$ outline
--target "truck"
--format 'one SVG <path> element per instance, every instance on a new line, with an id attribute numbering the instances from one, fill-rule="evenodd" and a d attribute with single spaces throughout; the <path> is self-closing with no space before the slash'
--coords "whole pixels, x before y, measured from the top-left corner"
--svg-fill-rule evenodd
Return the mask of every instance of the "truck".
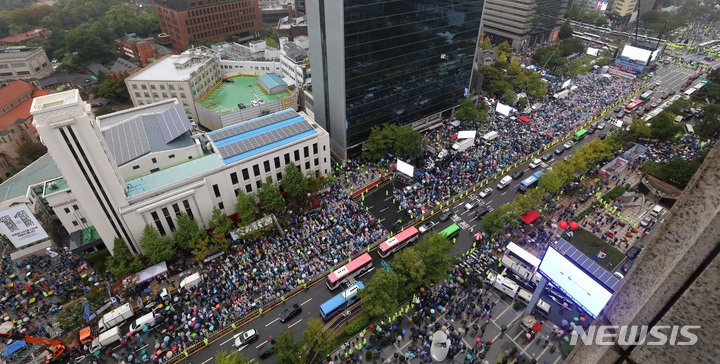
<path id="1" fill-rule="evenodd" d="M 499 136 L 499 133 L 496 131 L 492 131 L 487 133 L 482 137 L 485 142 L 489 142 L 495 139 Z"/>
<path id="2" fill-rule="evenodd" d="M 3 350 L 3 355 L 10 356 L 27 346 L 24 342 L 45 345 L 46 347 L 42 355 L 46 364 L 56 360 L 65 355 L 79 350 L 79 343 L 76 341 L 67 344 L 59 340 L 48 339 L 44 338 L 33 337 L 20 333 L 0 333 L 0 339 L 7 339 L 14 340 L 15 342 Z M 19 342 L 23 342 L 23 344 L 16 344 Z"/>
<path id="3" fill-rule="evenodd" d="M 514 299 L 519 289 L 518 285 L 508 278 L 505 278 L 493 272 L 487 276 L 486 282 L 501 292 L 506 293 L 510 297 Z"/>
<path id="4" fill-rule="evenodd" d="M 458 140 L 452 147 L 454 151 L 460 152 L 464 151 L 474 144 L 474 140 L 475 139 L 470 138 L 466 139 Z"/>
<path id="5" fill-rule="evenodd" d="M 511 183 L 513 179 L 512 178 L 511 176 L 504 176 L 500 181 L 497 186 L 498 189 L 502 189 L 504 188 Z"/>
<path id="6" fill-rule="evenodd" d="M 103 315 L 100 319 L 98 323 L 98 332 L 101 333 L 107 330 L 120 324 L 134 315 L 134 309 L 130 303 L 126 303 L 121 306 Z"/>
<path id="7" fill-rule="evenodd" d="M 116 326 L 102 333 L 92 341 L 90 349 L 91 352 L 94 352 L 110 345 L 122 339 L 122 336 L 120 332 L 119 327 Z"/>
<path id="8" fill-rule="evenodd" d="M 189 276 L 188 276 L 181 281 L 179 285 L 181 289 L 182 288 L 190 289 L 191 288 L 198 284 L 202 280 L 199 273 L 195 273 Z"/>

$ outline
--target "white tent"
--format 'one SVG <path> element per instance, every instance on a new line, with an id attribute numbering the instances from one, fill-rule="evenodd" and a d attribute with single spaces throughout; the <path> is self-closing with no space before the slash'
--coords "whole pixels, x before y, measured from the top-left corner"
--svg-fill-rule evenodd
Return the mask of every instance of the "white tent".
<path id="1" fill-rule="evenodd" d="M 164 261 L 143 270 L 135 274 L 136 279 L 136 283 L 142 283 L 148 281 L 156 276 L 167 273 L 167 266 L 165 261 Z"/>
<path id="2" fill-rule="evenodd" d="M 399 159 L 397 159 L 397 170 L 411 178 L 413 177 L 414 172 L 414 168 L 411 164 L 406 163 Z"/>
<path id="3" fill-rule="evenodd" d="M 476 135 L 477 132 L 475 131 L 461 131 L 459 132 L 458 133 L 458 139 L 474 139 Z"/>
<path id="4" fill-rule="evenodd" d="M 497 112 L 505 116 L 508 116 L 511 112 L 514 109 L 508 105 L 503 104 L 498 102 L 497 106 L 496 107 L 496 112 Z"/>

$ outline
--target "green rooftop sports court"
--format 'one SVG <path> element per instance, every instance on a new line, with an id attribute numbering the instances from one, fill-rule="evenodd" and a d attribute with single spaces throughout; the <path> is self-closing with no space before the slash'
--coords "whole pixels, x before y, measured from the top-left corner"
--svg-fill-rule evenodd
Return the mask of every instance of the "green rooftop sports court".
<path id="1" fill-rule="evenodd" d="M 278 100 L 289 98 L 292 94 L 287 90 L 274 94 L 266 94 L 258 84 L 258 76 L 236 76 L 231 78 L 235 81 L 231 83 L 222 82 L 203 97 L 198 103 L 212 111 L 218 114 L 225 114 L 230 112 L 239 110 L 238 104 L 242 103 L 248 108 L 252 107 L 251 102 L 262 98 L 266 103 Z"/>

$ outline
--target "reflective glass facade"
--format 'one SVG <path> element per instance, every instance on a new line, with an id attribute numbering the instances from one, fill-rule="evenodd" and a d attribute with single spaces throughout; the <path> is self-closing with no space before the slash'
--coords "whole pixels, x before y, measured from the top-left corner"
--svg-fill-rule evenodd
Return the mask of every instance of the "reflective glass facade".
<path id="1" fill-rule="evenodd" d="M 387 1 L 371 0 L 345 0 L 343 6 L 330 6 L 330 0 L 308 0 L 309 23 L 314 21 L 313 10 L 320 12 L 317 19 L 324 19 L 325 24 L 314 28 L 310 25 L 311 57 L 313 72 L 317 77 L 312 80 L 316 119 L 322 119 L 324 111 L 330 116 L 326 122 L 333 140 L 341 147 L 348 148 L 367 140 L 371 127 L 389 122 L 409 124 L 453 107 L 469 85 L 473 59 L 481 24 L 484 1 L 410 0 Z M 344 117 L 330 111 L 338 102 L 344 104 Z M 338 77 L 344 78 L 343 87 L 332 88 Z M 320 109 L 317 95 L 326 100 L 325 111 Z M 339 26 L 327 26 L 338 18 L 345 19 Z M 314 69 L 319 66 L 331 72 Z M 342 46 L 341 52 L 332 50 Z M 346 134 L 338 132 L 341 127 Z"/>

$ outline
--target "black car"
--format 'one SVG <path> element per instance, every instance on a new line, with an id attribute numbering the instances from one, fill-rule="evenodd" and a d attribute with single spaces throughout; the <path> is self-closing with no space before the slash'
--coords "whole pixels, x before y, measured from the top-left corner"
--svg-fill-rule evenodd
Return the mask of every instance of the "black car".
<path id="1" fill-rule="evenodd" d="M 643 249 L 637 246 L 632 246 L 626 253 L 626 255 L 629 260 L 633 260 L 637 258 L 637 257 L 641 252 L 642 250 Z"/>
<path id="2" fill-rule="evenodd" d="M 587 130 L 587 134 L 590 135 L 594 134 L 595 130 L 595 128 L 591 126 L 591 128 L 590 126 Z"/>
<path id="3" fill-rule="evenodd" d="M 524 175 L 524 171 L 522 170 L 517 170 L 512 174 L 512 178 L 514 179 L 517 179 L 523 176 Z"/>
<path id="4" fill-rule="evenodd" d="M 99 107 L 103 106 L 103 103 L 99 103 L 100 102 L 96 103 L 92 103 L 91 106 L 92 107 Z"/>
<path id="5" fill-rule="evenodd" d="M 280 321 L 284 323 L 285 322 L 302 312 L 302 308 L 298 304 L 294 304 L 291 308 L 287 309 L 280 314 Z"/>
<path id="6" fill-rule="evenodd" d="M 550 153 L 546 153 L 548 154 L 544 154 L 541 158 L 541 160 L 546 162 L 552 159 L 552 154 Z"/>
<path id="7" fill-rule="evenodd" d="M 258 355 L 262 358 L 266 358 L 273 354 L 275 351 L 275 345 L 276 341 L 274 339 L 261 345 L 258 349 Z"/>
<path id="8" fill-rule="evenodd" d="M 554 153 L 558 155 L 563 153 L 564 149 L 562 146 L 560 147 L 556 149 L 555 149 Z"/>
<path id="9" fill-rule="evenodd" d="M 439 216 L 439 220 L 441 221 L 445 221 L 449 219 L 453 214 L 453 213 L 450 209 L 443 211 Z"/>
<path id="10" fill-rule="evenodd" d="M 627 273 L 632 266 L 633 266 L 634 262 L 633 260 L 627 260 L 622 264 L 621 269 L 624 273 Z"/>
<path id="11" fill-rule="evenodd" d="M 480 206 L 479 210 L 476 213 L 476 218 L 480 219 L 483 216 L 491 212 L 490 208 L 486 205 L 482 205 L 484 206 Z"/>
<path id="12" fill-rule="evenodd" d="M 234 83 L 234 79 L 229 78 L 225 78 L 224 80 L 223 78 L 223 82 L 228 83 Z"/>
<path id="13" fill-rule="evenodd" d="M 599 138 L 600 140 L 604 140 L 607 136 L 607 134 L 605 133 L 601 134 L 600 134 Z"/>
<path id="14" fill-rule="evenodd" d="M 246 105 L 242 103 L 240 103 L 237 105 L 239 109 L 245 109 L 246 107 Z"/>

